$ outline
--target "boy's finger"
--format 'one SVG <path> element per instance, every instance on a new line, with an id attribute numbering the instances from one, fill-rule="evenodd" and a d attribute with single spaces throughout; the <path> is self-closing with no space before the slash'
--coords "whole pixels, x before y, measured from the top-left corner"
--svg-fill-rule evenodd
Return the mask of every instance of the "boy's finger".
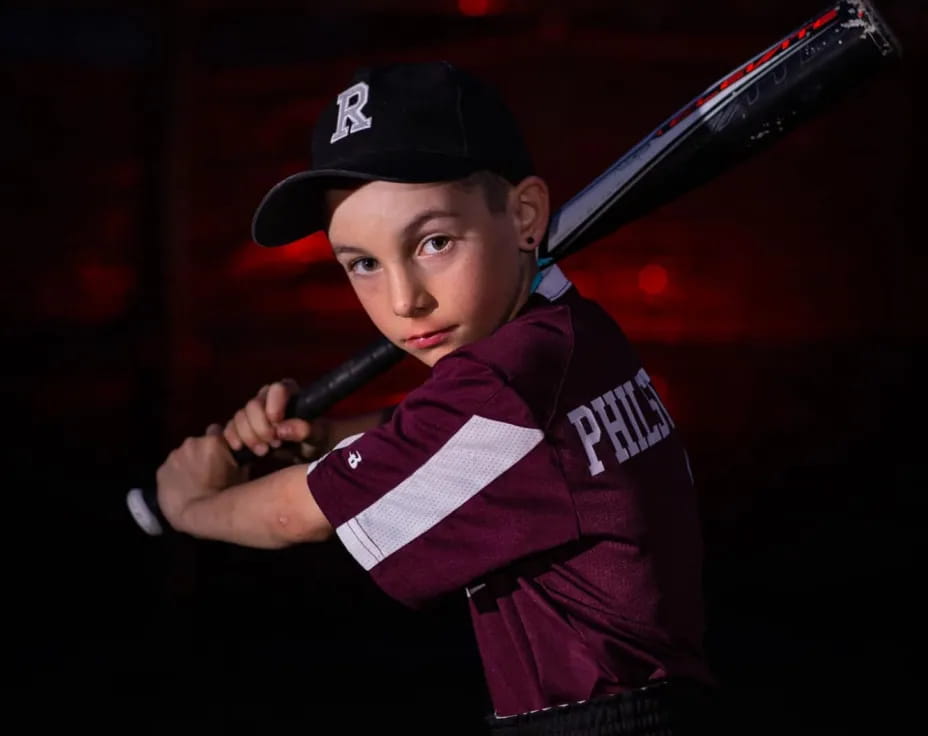
<path id="1" fill-rule="evenodd" d="M 272 425 L 268 418 L 263 402 L 253 399 L 247 403 L 244 409 L 245 415 L 252 429 L 262 443 L 269 443 L 277 439 Z"/>
<path id="2" fill-rule="evenodd" d="M 234 419 L 227 423 L 223 433 L 226 441 L 232 449 L 236 451 L 242 449 L 243 443 L 236 429 Z"/>
<path id="3" fill-rule="evenodd" d="M 285 419 L 287 402 L 292 392 L 291 387 L 283 381 L 272 384 L 269 388 L 265 403 L 268 420 L 273 423 L 278 423 Z"/>
<path id="4" fill-rule="evenodd" d="M 214 423 L 209 425 L 206 429 L 205 434 L 208 436 L 215 436 L 222 435 L 222 427 L 218 424 Z"/>
<path id="5" fill-rule="evenodd" d="M 282 440 L 290 442 L 303 442 L 312 436 L 312 425 L 303 419 L 292 418 L 279 422 L 276 426 L 276 435 Z"/>
<path id="6" fill-rule="evenodd" d="M 257 435 L 247 414 L 245 409 L 240 409 L 236 414 L 234 418 L 235 428 L 244 445 L 257 455 L 261 456 L 267 452 L 267 444 Z"/>

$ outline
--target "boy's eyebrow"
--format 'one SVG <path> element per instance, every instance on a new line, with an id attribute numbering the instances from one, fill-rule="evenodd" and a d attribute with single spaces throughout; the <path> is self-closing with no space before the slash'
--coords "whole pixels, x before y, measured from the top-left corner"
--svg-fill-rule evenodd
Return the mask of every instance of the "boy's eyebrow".
<path id="1" fill-rule="evenodd" d="M 402 239 L 407 239 L 420 228 L 423 224 L 432 219 L 445 218 L 456 218 L 460 217 L 459 213 L 453 211 L 435 208 L 424 211 L 415 217 L 400 230 Z"/>
<path id="2" fill-rule="evenodd" d="M 349 245 L 333 244 L 333 251 L 335 255 L 339 255 L 345 253 L 351 253 L 364 254 L 368 253 L 364 249 L 354 246 Z"/>
<path id="3" fill-rule="evenodd" d="M 401 228 L 400 232 L 403 240 L 407 239 L 429 220 L 441 218 L 455 218 L 460 217 L 459 213 L 453 211 L 440 209 L 429 209 L 415 216 L 411 221 Z M 339 255 L 347 253 L 367 255 L 367 251 L 362 248 L 356 246 L 340 244 L 333 244 L 333 251 L 335 255 Z"/>

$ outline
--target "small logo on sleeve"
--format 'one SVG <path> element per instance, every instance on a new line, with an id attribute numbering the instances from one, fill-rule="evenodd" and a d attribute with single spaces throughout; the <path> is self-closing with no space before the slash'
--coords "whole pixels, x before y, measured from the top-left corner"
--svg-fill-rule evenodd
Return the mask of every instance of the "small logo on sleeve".
<path id="1" fill-rule="evenodd" d="M 356 469 L 360 464 L 362 460 L 362 457 L 360 453 L 356 451 L 351 451 L 348 456 L 348 462 L 351 469 Z"/>

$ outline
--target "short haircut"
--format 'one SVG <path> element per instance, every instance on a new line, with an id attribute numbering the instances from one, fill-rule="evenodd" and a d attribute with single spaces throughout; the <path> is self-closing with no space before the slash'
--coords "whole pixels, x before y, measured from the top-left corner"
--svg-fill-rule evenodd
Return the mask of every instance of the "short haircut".
<path id="1" fill-rule="evenodd" d="M 486 170 L 480 170 L 454 182 L 458 186 L 469 191 L 479 188 L 482 192 L 490 212 L 498 214 L 505 212 L 508 204 L 508 195 L 512 185 L 503 177 L 493 172 Z"/>
<path id="2" fill-rule="evenodd" d="M 456 186 L 469 192 L 478 189 L 482 190 L 489 212 L 496 214 L 505 213 L 508 203 L 508 196 L 512 185 L 508 180 L 497 174 L 488 170 L 480 170 L 462 178 L 451 182 Z M 369 182 L 349 179 L 339 180 L 333 178 L 331 188 L 356 189 Z M 330 222 L 331 213 L 327 213 L 325 220 L 325 229 L 327 232 Z"/>

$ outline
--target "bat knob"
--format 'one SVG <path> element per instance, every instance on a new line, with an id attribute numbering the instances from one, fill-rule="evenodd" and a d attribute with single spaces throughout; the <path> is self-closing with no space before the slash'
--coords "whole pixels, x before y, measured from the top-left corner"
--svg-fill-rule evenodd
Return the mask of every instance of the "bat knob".
<path id="1" fill-rule="evenodd" d="M 158 536 L 164 534 L 164 528 L 156 513 L 154 512 L 146 501 L 144 491 L 140 488 L 133 488 L 128 493 L 126 497 L 126 504 L 133 518 L 140 528 L 148 534 L 152 536 Z"/>

